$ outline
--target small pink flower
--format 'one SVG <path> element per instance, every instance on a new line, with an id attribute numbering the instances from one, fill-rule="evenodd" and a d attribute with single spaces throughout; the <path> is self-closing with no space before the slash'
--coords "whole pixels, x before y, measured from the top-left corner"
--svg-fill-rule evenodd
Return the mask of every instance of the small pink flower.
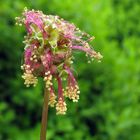
<path id="1" fill-rule="evenodd" d="M 37 82 L 38 82 L 37 77 L 43 77 L 46 87 L 50 93 L 49 100 L 49 104 L 52 108 L 56 105 L 57 114 L 65 114 L 67 109 L 66 107 L 65 98 L 67 97 L 75 102 L 77 102 L 79 98 L 80 91 L 79 90 L 78 84 L 73 74 L 72 68 L 73 56 L 73 51 L 81 51 L 85 52 L 87 57 L 95 58 L 99 60 L 103 57 L 101 54 L 94 51 L 88 43 L 94 38 L 89 35 L 81 31 L 72 24 L 62 19 L 57 16 L 47 15 L 44 14 L 40 11 L 29 10 L 25 9 L 21 17 L 16 18 L 17 22 L 16 24 L 20 25 L 24 24 L 27 30 L 27 34 L 24 41 L 25 45 L 24 58 L 24 64 L 21 66 L 24 72 L 23 76 L 22 76 L 25 81 L 26 86 L 28 87 L 32 85 L 36 86 Z M 55 79 L 58 84 L 58 95 L 56 95 L 55 90 L 53 86 Z M 65 82 L 67 82 L 67 86 L 65 88 L 63 84 Z"/>

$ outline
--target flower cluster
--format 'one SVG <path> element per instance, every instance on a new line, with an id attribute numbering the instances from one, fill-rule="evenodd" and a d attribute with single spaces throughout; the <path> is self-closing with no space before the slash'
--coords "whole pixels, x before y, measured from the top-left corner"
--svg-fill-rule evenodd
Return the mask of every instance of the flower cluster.
<path id="1" fill-rule="evenodd" d="M 24 72 L 22 77 L 25 81 L 25 85 L 28 87 L 31 85 L 36 86 L 37 82 L 38 82 L 37 77 L 43 77 L 44 79 L 45 85 L 50 94 L 49 97 L 49 105 L 52 107 L 56 106 L 57 114 L 65 114 L 67 109 L 66 104 L 64 99 L 67 97 L 75 102 L 77 102 L 79 98 L 80 91 L 77 83 L 73 74 L 72 68 L 73 58 L 73 52 L 78 50 L 86 53 L 86 56 L 92 60 L 95 58 L 99 60 L 102 58 L 102 54 L 96 52 L 90 47 L 89 42 L 94 39 L 94 38 L 84 32 L 80 31 L 75 25 L 68 22 L 57 16 L 43 14 L 41 11 L 29 10 L 28 11 L 26 7 L 23 12 L 21 17 L 16 17 L 16 24 L 20 26 L 25 25 L 28 34 L 24 38 L 26 39 L 22 42 L 25 44 L 24 55 L 24 63 L 21 67 Z M 53 85 L 56 80 L 58 83 L 58 87 L 57 91 L 58 95 L 56 95 L 56 90 Z"/>

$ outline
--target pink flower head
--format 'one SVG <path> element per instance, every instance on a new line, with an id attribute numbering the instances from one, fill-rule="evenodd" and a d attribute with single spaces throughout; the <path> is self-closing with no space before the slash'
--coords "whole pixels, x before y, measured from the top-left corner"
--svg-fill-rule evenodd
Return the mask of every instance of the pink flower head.
<path id="1" fill-rule="evenodd" d="M 89 42 L 94 38 L 89 35 L 81 31 L 72 24 L 62 19 L 57 16 L 50 15 L 46 15 L 39 11 L 29 10 L 25 9 L 21 17 L 17 17 L 16 20 L 18 25 L 25 25 L 27 31 L 27 35 L 24 41 L 25 45 L 24 58 L 24 64 L 21 66 L 24 72 L 22 77 L 25 81 L 25 85 L 28 87 L 33 84 L 35 87 L 38 81 L 37 77 L 43 77 L 46 87 L 50 93 L 49 98 L 49 105 L 53 107 L 56 106 L 57 114 L 65 114 L 67 109 L 66 104 L 64 99 L 67 97 L 75 102 L 77 102 L 79 98 L 80 91 L 76 80 L 73 74 L 72 68 L 73 58 L 73 52 L 78 50 L 85 52 L 87 57 L 95 58 L 99 60 L 102 58 L 102 54 L 96 52 L 90 47 Z M 56 91 L 53 86 L 56 79 L 58 86 L 58 92 L 57 90 L 58 95 L 56 95 Z M 66 81 L 66 87 L 63 86 Z"/>

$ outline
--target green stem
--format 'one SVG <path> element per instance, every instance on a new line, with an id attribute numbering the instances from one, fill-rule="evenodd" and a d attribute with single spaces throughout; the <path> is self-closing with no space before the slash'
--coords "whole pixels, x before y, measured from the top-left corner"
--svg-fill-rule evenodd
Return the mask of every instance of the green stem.
<path id="1" fill-rule="evenodd" d="M 40 136 L 40 140 L 46 140 L 47 131 L 47 127 L 48 113 L 48 108 L 49 94 L 48 90 L 45 88 L 44 93 L 44 101 L 42 115 L 41 128 Z"/>

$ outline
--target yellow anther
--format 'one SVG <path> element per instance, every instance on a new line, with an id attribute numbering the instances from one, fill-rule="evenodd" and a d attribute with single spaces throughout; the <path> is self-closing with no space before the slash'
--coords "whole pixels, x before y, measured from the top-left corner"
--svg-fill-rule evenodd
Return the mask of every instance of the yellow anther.
<path id="1" fill-rule="evenodd" d="M 57 115 L 62 114 L 60 115 L 65 115 L 67 110 L 66 103 L 62 100 L 64 99 L 60 98 L 59 99 L 56 105 L 56 113 Z"/>
<path id="2" fill-rule="evenodd" d="M 54 93 L 51 93 L 49 99 L 49 103 L 48 103 L 51 107 L 55 107 L 54 106 L 56 102 L 56 97 Z"/>

